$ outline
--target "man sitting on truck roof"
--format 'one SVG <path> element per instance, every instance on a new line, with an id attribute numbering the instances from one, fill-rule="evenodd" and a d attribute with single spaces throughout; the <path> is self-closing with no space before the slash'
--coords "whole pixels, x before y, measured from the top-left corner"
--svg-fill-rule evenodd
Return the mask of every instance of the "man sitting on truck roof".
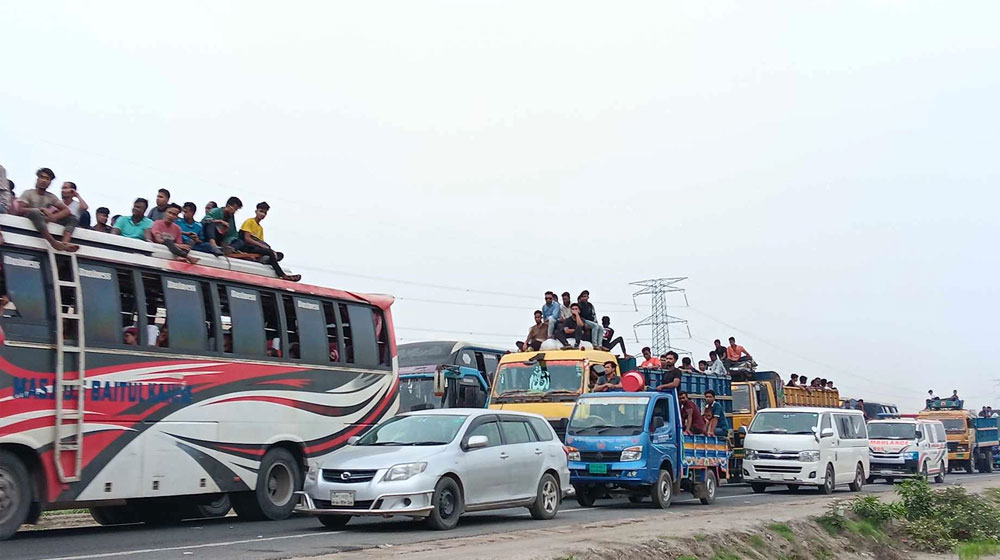
<path id="1" fill-rule="evenodd" d="M 730 364 L 729 365 L 737 364 L 747 362 L 752 360 L 752 356 L 748 353 L 746 349 L 740 345 L 736 344 L 736 341 L 734 337 L 729 337 L 729 341 L 730 345 L 726 348 L 726 357 Z"/>
<path id="2" fill-rule="evenodd" d="M 604 374 L 599 376 L 594 387 L 594 392 L 619 391 L 624 391 L 621 382 L 621 378 L 617 372 L 617 364 L 613 361 L 608 361 L 604 362 Z"/>
<path id="3" fill-rule="evenodd" d="M 598 348 L 606 350 L 601 346 L 603 339 L 604 327 L 597 323 L 597 318 L 596 311 L 593 304 L 589 303 L 589 290 L 583 290 L 578 297 L 578 304 L 580 308 L 580 316 L 584 319 L 586 327 L 591 333 L 591 342 L 595 349 Z"/>
<path id="4" fill-rule="evenodd" d="M 530 328 L 524 343 L 524 348 L 529 348 L 535 350 L 540 350 L 542 344 L 548 337 L 548 327 L 547 323 L 543 321 L 543 312 L 537 309 L 534 313 L 534 318 L 535 324 Z"/>
<path id="5" fill-rule="evenodd" d="M 562 323 L 555 333 L 555 337 L 563 344 L 563 349 L 574 348 L 579 348 L 580 344 L 583 340 L 585 327 L 585 322 L 580 313 L 580 307 L 576 302 L 570 305 L 571 311 L 571 316 Z M 571 347 L 568 340 L 570 336 L 574 337 L 576 341 L 575 345 Z"/>
<path id="6" fill-rule="evenodd" d="M 547 338 L 553 337 L 554 332 L 560 320 L 560 306 L 557 300 L 555 293 L 551 291 L 547 291 L 544 295 L 545 302 L 541 309 L 543 317 L 547 324 Z"/>
<path id="7" fill-rule="evenodd" d="M 715 392 L 710 389 L 705 391 L 706 410 L 711 410 L 711 418 L 708 423 L 705 432 L 709 435 L 715 435 L 721 437 L 727 437 L 730 427 L 729 421 L 726 415 L 724 407 L 721 402 L 717 401 Z"/>
<path id="8" fill-rule="evenodd" d="M 790 379 L 786 386 L 791 387 L 798 387 L 799 385 L 798 380 L 799 378 L 798 374 L 793 373 L 790 375 Z"/>
<path id="9" fill-rule="evenodd" d="M 653 368 L 658 369 L 661 367 L 661 363 L 659 359 L 652 356 L 651 349 L 648 347 L 643 347 L 641 351 L 644 360 L 639 367 L 644 368 Z"/>
<path id="10" fill-rule="evenodd" d="M 676 368 L 674 366 L 678 357 L 677 353 L 673 351 L 669 351 L 660 357 L 661 367 L 662 372 L 661 383 L 656 387 L 656 391 L 661 391 L 668 392 L 680 386 L 682 372 Z"/>
<path id="11" fill-rule="evenodd" d="M 709 371 L 716 375 L 725 376 L 729 375 L 726 369 L 722 359 L 722 355 L 718 354 L 717 351 L 709 351 L 710 362 Z"/>
<path id="12" fill-rule="evenodd" d="M 693 401 L 688 398 L 688 393 L 682 390 L 678 395 L 684 432 L 687 434 L 702 435 L 705 433 L 705 424 L 703 416 Z"/>

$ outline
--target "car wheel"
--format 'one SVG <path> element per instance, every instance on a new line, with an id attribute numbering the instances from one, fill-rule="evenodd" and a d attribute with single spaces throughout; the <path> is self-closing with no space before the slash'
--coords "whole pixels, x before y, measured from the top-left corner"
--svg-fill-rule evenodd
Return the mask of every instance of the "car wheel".
<path id="1" fill-rule="evenodd" d="M 705 483 L 705 496 L 700 498 L 700 502 L 704 505 L 709 505 L 715 502 L 716 493 L 718 485 L 718 479 L 716 474 L 714 471 L 708 470 Z"/>
<path id="2" fill-rule="evenodd" d="M 825 480 L 823 484 L 818 487 L 820 493 L 825 494 L 830 494 L 834 491 L 835 485 L 835 473 L 834 469 L 832 465 L 827 465 L 826 471 Z"/>
<path id="3" fill-rule="evenodd" d="M 800 486 L 795 484 L 789 484 L 787 485 L 786 485 L 788 490 L 793 493 L 795 493 L 799 492 L 800 488 Z"/>
<path id="4" fill-rule="evenodd" d="M 560 490 L 559 485 L 555 478 L 549 473 L 545 473 L 540 480 L 536 494 L 536 501 L 528 508 L 533 519 L 544 520 L 552 519 L 557 514 L 560 504 Z"/>
<path id="5" fill-rule="evenodd" d="M 432 498 L 433 509 L 427 518 L 426 523 L 435 530 L 449 530 L 455 527 L 464 509 L 464 502 L 457 483 L 451 477 L 443 477 L 436 485 Z"/>
<path id="6" fill-rule="evenodd" d="M 764 483 L 756 482 L 752 482 L 750 485 L 753 493 L 764 493 L 768 485 Z"/>
<path id="7" fill-rule="evenodd" d="M 295 492 L 300 488 L 301 480 L 299 464 L 288 450 L 281 448 L 273 448 L 265 454 L 261 462 L 255 491 L 234 493 L 231 497 L 233 507 L 241 518 L 251 520 L 280 520 L 288 518 L 296 505 Z"/>
<path id="8" fill-rule="evenodd" d="M 673 485 L 671 473 L 665 469 L 661 469 L 656 482 L 651 490 L 651 496 L 653 504 L 660 509 L 665 509 L 669 508 L 672 499 L 673 489 Z"/>
<path id="9" fill-rule="evenodd" d="M 849 483 L 849 487 L 850 491 L 855 492 L 860 491 L 863 486 L 865 478 L 864 475 L 863 466 L 859 464 L 856 470 L 856 474 L 855 478 L 853 482 Z M 924 467 L 926 474 L 926 463 Z"/>
<path id="10" fill-rule="evenodd" d="M 322 525 L 328 528 L 341 528 L 347 525 L 352 516 L 348 515 L 317 515 L 317 518 Z"/>
<path id="11" fill-rule="evenodd" d="M 645 498 L 646 497 L 639 495 L 630 495 L 627 500 L 631 503 L 635 504 L 639 504 L 643 502 Z"/>
<path id="12" fill-rule="evenodd" d="M 596 500 L 595 491 L 590 487 L 582 485 L 574 485 L 576 500 L 581 507 L 593 507 Z"/>
<path id="13" fill-rule="evenodd" d="M 11 453 L 0 451 L 0 540 L 6 540 L 14 535 L 22 523 L 27 520 L 31 504 L 31 487 L 28 472 L 21 460 Z"/>
<path id="14" fill-rule="evenodd" d="M 939 465 L 939 470 L 938 474 L 934 478 L 935 483 L 944 483 L 945 479 L 945 475 L 947 468 L 946 470 L 943 461 Z"/>

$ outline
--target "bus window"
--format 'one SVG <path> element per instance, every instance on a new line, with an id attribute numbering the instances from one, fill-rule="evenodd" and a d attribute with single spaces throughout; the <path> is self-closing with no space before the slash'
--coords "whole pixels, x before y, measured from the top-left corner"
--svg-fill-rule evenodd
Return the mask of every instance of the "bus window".
<path id="1" fill-rule="evenodd" d="M 276 298 L 274 294 L 270 292 L 260 292 L 261 304 L 263 313 L 265 346 L 265 355 L 272 357 L 281 357 L 283 353 L 281 347 L 281 332 Z M 299 358 L 299 349 L 298 345 L 293 346 L 289 345 L 287 353 L 292 358 Z"/>
<path id="2" fill-rule="evenodd" d="M 211 351 L 216 351 L 217 326 L 216 321 L 215 306 L 212 300 L 212 292 L 210 283 L 203 281 L 198 284 L 200 284 L 200 290 L 202 297 L 202 308 L 204 312 L 204 337 L 205 335 L 204 349 Z"/>
<path id="3" fill-rule="evenodd" d="M 340 318 L 340 324 L 343 341 L 343 353 L 341 360 L 347 363 L 355 363 L 351 322 L 348 315 L 347 305 L 339 302 L 338 306 Z"/>
<path id="4" fill-rule="evenodd" d="M 388 327 L 384 319 L 384 315 L 381 309 L 373 308 L 372 311 L 378 350 L 379 365 L 387 366 L 390 365 L 390 361 L 388 339 Z"/>
<path id="5" fill-rule="evenodd" d="M 299 336 L 300 326 L 297 315 L 295 303 L 292 296 L 282 295 L 282 302 L 285 320 L 285 331 L 287 339 L 288 349 L 294 346 L 298 347 L 300 343 Z M 296 359 L 289 355 L 286 355 L 287 358 Z"/>
<path id="6" fill-rule="evenodd" d="M 217 291 L 219 299 L 220 321 L 220 326 L 222 338 L 222 344 L 221 351 L 226 354 L 233 354 L 233 344 L 232 321 L 227 287 L 219 285 Z M 218 350 L 216 347 L 212 350 Z"/>
<path id="7" fill-rule="evenodd" d="M 321 304 L 316 300 L 298 297 L 291 298 L 284 296 L 288 299 L 294 299 L 294 308 L 297 313 L 300 330 L 301 356 L 304 361 L 320 364 L 329 362 L 329 356 L 330 352 L 326 329 L 326 323 Z"/>
<path id="8" fill-rule="evenodd" d="M 334 308 L 335 304 L 328 301 L 323 301 L 322 304 L 324 314 L 329 354 L 329 362 L 342 362 L 343 350 L 340 345 L 339 340 L 337 320 Z"/>
<path id="9" fill-rule="evenodd" d="M 49 296 L 46 292 L 43 271 L 43 260 L 41 256 L 9 251 L 4 251 L 3 259 L 4 294 L 8 296 L 10 302 L 4 310 L 3 329 L 10 338 L 51 342 L 54 330 L 49 318 Z"/>
<path id="10" fill-rule="evenodd" d="M 60 293 L 60 299 L 63 312 L 68 313 L 73 313 L 77 311 L 76 292 L 74 286 L 58 286 Z M 73 277 L 72 264 L 68 256 L 58 255 L 56 261 L 58 280 L 71 282 Z M 65 320 L 62 325 L 63 331 L 63 339 L 67 341 L 77 341 L 77 334 L 78 322 L 73 320 Z"/>
<path id="11" fill-rule="evenodd" d="M 134 274 L 131 270 L 119 269 L 117 272 L 117 276 L 119 292 L 119 299 L 121 336 L 124 337 L 124 330 L 129 327 L 138 328 L 138 313 Z"/>
<path id="12" fill-rule="evenodd" d="M 352 328 L 351 332 L 354 351 L 354 363 L 366 366 L 375 366 L 379 365 L 378 350 L 375 336 L 374 323 L 371 308 L 362 305 L 348 304 L 348 309 L 350 321 Z"/>
<path id="13" fill-rule="evenodd" d="M 119 322 L 121 301 L 118 295 L 118 280 L 117 271 L 113 268 L 85 263 L 79 263 L 78 272 L 82 290 L 85 315 L 85 340 L 87 345 L 102 346 L 118 346 L 123 344 L 123 335 Z"/>
<path id="14" fill-rule="evenodd" d="M 140 333 L 140 346 L 167 347 L 169 342 L 169 335 L 167 321 L 167 313 L 160 276 L 152 273 L 141 273 L 141 279 L 145 296 L 146 316 L 146 333 Z"/>
<path id="15" fill-rule="evenodd" d="M 232 347 L 235 354 L 258 356 L 265 356 L 265 330 L 260 301 L 260 294 L 255 290 L 239 287 L 227 287 L 227 293 L 231 318 Z"/>
<path id="16" fill-rule="evenodd" d="M 158 346 L 168 346 L 173 349 L 195 351 L 202 351 L 206 349 L 207 341 L 205 318 L 201 288 L 198 282 L 186 279 L 166 277 L 163 280 L 167 312 L 170 318 L 167 335 L 161 337 L 163 343 Z"/>

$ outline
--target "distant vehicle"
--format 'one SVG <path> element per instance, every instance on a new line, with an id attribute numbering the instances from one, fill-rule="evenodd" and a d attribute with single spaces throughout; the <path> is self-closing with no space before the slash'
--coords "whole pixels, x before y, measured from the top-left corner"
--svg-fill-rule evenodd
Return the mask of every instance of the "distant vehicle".
<path id="1" fill-rule="evenodd" d="M 427 366 L 451 365 L 474 368 L 479 371 L 488 384 L 491 384 L 501 358 L 507 353 L 507 349 L 477 345 L 466 342 L 456 341 L 425 341 L 398 345 L 398 362 L 401 375 L 414 372 L 414 368 L 419 368 Z"/>
<path id="2" fill-rule="evenodd" d="M 761 411 L 755 416 L 744 441 L 745 455 L 743 463 L 744 476 L 755 493 L 764 492 L 769 485 L 783 484 L 793 491 L 804 485 L 815 486 L 824 494 L 832 493 L 836 485 L 847 483 L 852 491 L 859 491 L 870 472 L 869 441 L 864 417 L 861 411 L 823 408 L 791 407 Z"/>
<path id="3" fill-rule="evenodd" d="M 499 349 L 471 345 L 467 343 L 451 341 L 429 341 L 405 344 L 398 346 L 400 369 L 400 412 L 405 412 L 439 408 L 483 408 L 487 406 L 491 381 L 495 373 L 501 357 L 506 351 Z"/>
<path id="4" fill-rule="evenodd" d="M 883 478 L 891 484 L 896 478 L 913 477 L 934 478 L 935 482 L 943 483 L 948 466 L 945 426 L 938 420 L 900 419 L 871 420 L 868 424 L 870 459 L 870 474 L 866 482 L 872 483 L 879 478 Z"/>
<path id="5" fill-rule="evenodd" d="M 433 529 L 446 530 L 455 527 L 462 513 L 514 507 L 527 507 L 534 519 L 550 519 L 557 514 L 562 499 L 570 490 L 566 451 L 549 424 L 540 416 L 521 413 L 496 413 L 488 410 L 450 409 L 406 413 L 387 420 L 332 454 L 308 472 L 297 511 L 315 515 L 325 527 L 344 527 L 353 516 L 409 516 L 422 519 Z"/>
<path id="6" fill-rule="evenodd" d="M 581 506 L 590 507 L 599 499 L 622 495 L 637 504 L 647 497 L 659 508 L 668 508 L 675 494 L 681 490 L 690 491 L 704 504 L 713 503 L 720 480 L 728 478 L 729 450 L 726 438 L 712 436 L 684 435 L 680 421 L 680 413 L 676 389 L 669 392 L 606 392 L 583 395 L 577 402 L 568 426 L 566 442 L 569 447 L 569 466 L 577 500 Z"/>
<path id="7" fill-rule="evenodd" d="M 918 414 L 919 419 L 940 420 L 944 426 L 947 436 L 949 471 L 963 467 L 970 474 L 977 470 L 982 473 L 993 472 L 995 458 L 998 454 L 998 446 L 1000 442 L 998 436 L 998 418 L 978 418 L 974 412 L 964 409 L 964 400 L 927 400 L 927 408 Z"/>

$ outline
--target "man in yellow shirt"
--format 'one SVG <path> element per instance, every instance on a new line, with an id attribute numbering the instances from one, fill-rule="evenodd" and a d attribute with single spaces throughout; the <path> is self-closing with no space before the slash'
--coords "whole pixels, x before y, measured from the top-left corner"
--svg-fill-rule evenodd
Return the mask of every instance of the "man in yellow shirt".
<path id="1" fill-rule="evenodd" d="M 301 280 L 301 275 L 289 275 L 284 272 L 278 263 L 284 255 L 274 251 L 264 240 L 264 233 L 260 222 L 266 217 L 270 207 L 266 202 L 260 202 L 256 207 L 255 216 L 244 221 L 240 228 L 238 239 L 232 243 L 232 249 L 239 251 L 263 255 L 260 261 L 264 264 L 268 264 L 272 267 L 279 278 L 295 282 Z"/>

